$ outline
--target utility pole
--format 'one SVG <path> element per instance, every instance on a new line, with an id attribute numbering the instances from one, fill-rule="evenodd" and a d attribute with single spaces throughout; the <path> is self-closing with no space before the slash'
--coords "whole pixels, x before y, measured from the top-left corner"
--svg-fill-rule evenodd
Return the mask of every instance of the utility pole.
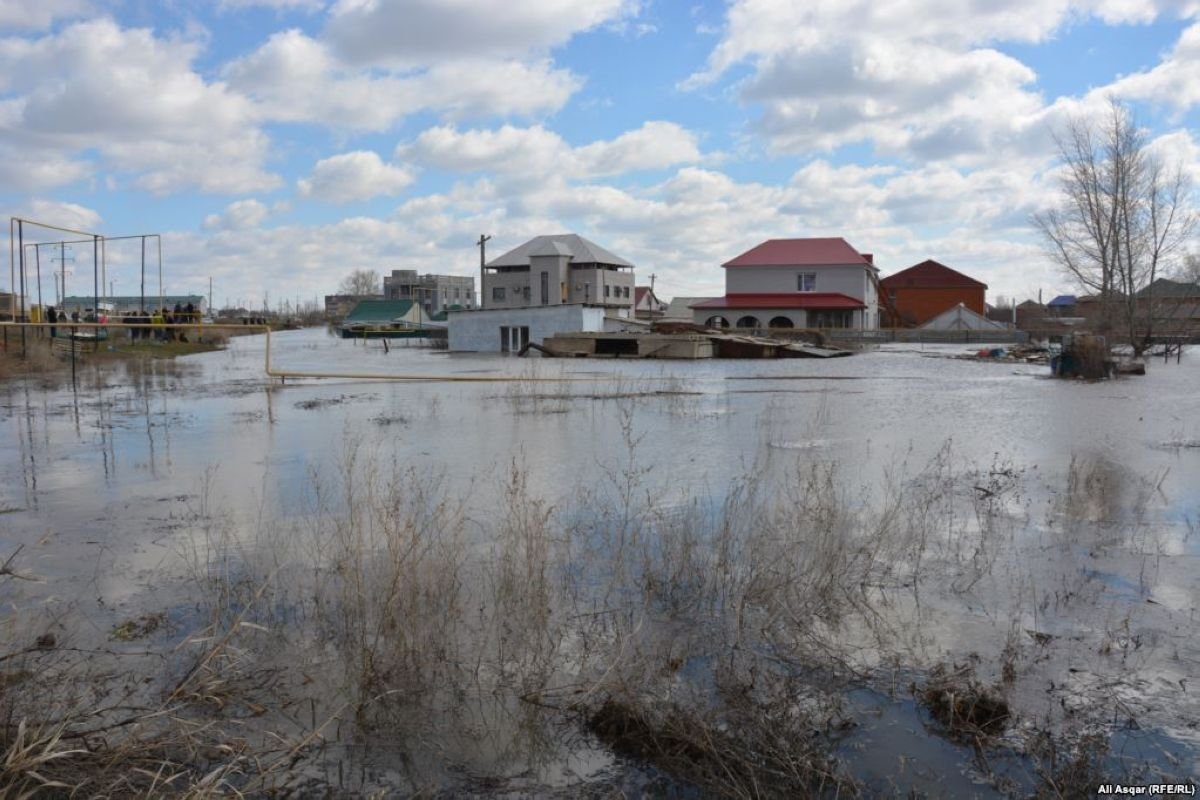
<path id="1" fill-rule="evenodd" d="M 482 309 L 485 305 L 484 298 L 484 273 L 486 260 L 485 253 L 486 242 L 492 238 L 490 235 L 481 234 L 477 245 L 480 249 L 480 275 L 479 298 L 478 308 Z"/>
<path id="2" fill-rule="evenodd" d="M 61 277 L 61 296 L 57 299 L 60 306 L 66 297 L 66 276 L 69 272 L 66 267 L 66 263 L 75 261 L 73 256 L 69 258 L 65 255 L 66 243 L 60 243 L 60 253 L 58 257 L 51 256 L 51 261 L 59 261 L 59 267 L 58 273 Z M 56 294 L 58 294 L 59 287 L 59 283 L 56 279 L 55 284 Z"/>

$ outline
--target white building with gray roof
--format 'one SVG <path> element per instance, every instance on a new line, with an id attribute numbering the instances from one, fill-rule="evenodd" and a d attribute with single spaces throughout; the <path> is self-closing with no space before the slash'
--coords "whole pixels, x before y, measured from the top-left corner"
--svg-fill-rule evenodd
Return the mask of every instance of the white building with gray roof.
<path id="1" fill-rule="evenodd" d="M 539 235 L 485 264 L 481 302 L 484 309 L 508 309 L 573 304 L 593 305 L 630 313 L 635 301 L 633 264 L 577 234 Z"/>

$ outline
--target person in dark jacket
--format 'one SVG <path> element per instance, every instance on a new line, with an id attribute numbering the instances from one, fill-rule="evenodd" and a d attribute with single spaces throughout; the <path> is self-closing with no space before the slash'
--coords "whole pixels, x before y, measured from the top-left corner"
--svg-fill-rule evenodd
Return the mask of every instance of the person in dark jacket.
<path id="1" fill-rule="evenodd" d="M 58 314 L 56 310 L 52 305 L 48 308 L 46 320 L 51 324 L 50 330 L 50 338 L 56 338 L 56 329 L 55 324 L 58 320 Z"/>

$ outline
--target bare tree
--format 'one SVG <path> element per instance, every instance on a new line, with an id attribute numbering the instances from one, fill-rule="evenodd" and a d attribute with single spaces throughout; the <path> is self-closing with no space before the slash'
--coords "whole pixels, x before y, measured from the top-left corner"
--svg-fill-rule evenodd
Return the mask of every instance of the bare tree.
<path id="1" fill-rule="evenodd" d="M 1200 285 L 1200 254 L 1191 253 L 1187 255 L 1184 259 L 1183 263 L 1177 275 L 1177 279 L 1182 282 Z"/>
<path id="2" fill-rule="evenodd" d="M 1063 201 L 1057 208 L 1035 215 L 1033 221 L 1046 242 L 1051 257 L 1085 290 L 1099 295 L 1101 312 L 1097 328 L 1107 335 L 1118 331 L 1140 355 L 1149 345 L 1153 334 L 1154 298 L 1137 296 L 1174 262 L 1196 222 L 1189 205 L 1190 186 L 1181 165 L 1168 165 L 1148 150 L 1146 139 L 1129 109 L 1114 99 L 1102 124 L 1076 117 L 1055 137 L 1063 170 L 1060 180 Z"/>
<path id="3" fill-rule="evenodd" d="M 340 294 L 357 295 L 372 295 L 381 293 L 382 280 L 378 272 L 374 270 L 359 269 L 354 271 L 343 279 L 339 285 L 338 290 Z"/>

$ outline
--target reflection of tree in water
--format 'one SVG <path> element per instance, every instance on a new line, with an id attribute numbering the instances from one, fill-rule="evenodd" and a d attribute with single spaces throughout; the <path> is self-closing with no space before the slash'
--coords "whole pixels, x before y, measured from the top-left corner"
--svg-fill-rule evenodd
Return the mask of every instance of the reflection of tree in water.
<path id="1" fill-rule="evenodd" d="M 1106 456 L 1098 454 L 1090 454 L 1082 456 L 1073 456 L 1068 472 L 1066 492 L 1062 497 L 1063 507 L 1061 511 L 1071 522 L 1083 522 L 1102 525 L 1106 523 L 1116 524 L 1124 513 L 1122 502 L 1127 475 L 1121 466 Z"/>
<path id="2" fill-rule="evenodd" d="M 1089 454 L 1082 456 L 1073 456 L 1066 479 L 1066 491 L 1061 496 L 1060 513 L 1065 517 L 1068 530 L 1108 539 L 1117 536 L 1124 543 L 1132 544 L 1147 520 L 1149 506 L 1156 495 L 1161 496 L 1161 486 L 1166 477 L 1166 472 L 1145 475 L 1135 474 L 1126 466 L 1103 454 Z"/>

